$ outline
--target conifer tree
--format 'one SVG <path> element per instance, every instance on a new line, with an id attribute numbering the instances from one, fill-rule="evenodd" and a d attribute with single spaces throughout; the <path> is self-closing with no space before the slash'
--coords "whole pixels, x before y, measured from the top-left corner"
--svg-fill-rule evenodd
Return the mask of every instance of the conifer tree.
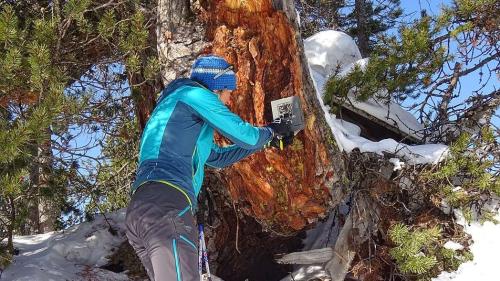
<path id="1" fill-rule="evenodd" d="M 347 32 L 349 34 L 354 37 L 363 57 L 368 57 L 374 49 L 374 45 L 378 43 L 376 36 L 380 36 L 390 29 L 396 27 L 397 20 L 401 18 L 402 14 L 402 10 L 400 6 L 400 0 L 370 1 L 372 0 L 355 0 L 353 9 L 345 18 L 342 26 Z"/>
<path id="2" fill-rule="evenodd" d="M 327 29 L 336 29 L 344 31 L 355 39 L 363 57 L 368 57 L 373 50 L 375 44 L 379 42 L 376 37 L 384 34 L 389 30 L 397 27 L 397 20 L 401 19 L 403 15 L 400 5 L 400 0 L 386 0 L 382 1 L 360 0 L 333 0 L 329 1 L 319 0 L 296 0 L 297 5 L 301 18 L 301 28 L 305 38 L 319 31 Z"/>
<path id="3" fill-rule="evenodd" d="M 421 134 L 424 142 L 442 142 L 451 145 L 445 160 L 438 164 L 425 166 L 415 165 L 397 174 L 396 178 L 411 179 L 411 190 L 398 190 L 405 185 L 397 186 L 396 196 L 403 199 L 401 211 L 406 214 L 401 218 L 405 224 L 393 225 L 388 234 L 393 243 L 390 253 L 400 272 L 409 280 L 427 280 L 435 276 L 443 269 L 456 269 L 457 265 L 470 259 L 470 252 L 456 253 L 441 249 L 439 243 L 429 246 L 444 237 L 437 232 L 435 222 L 427 226 L 412 225 L 424 209 L 433 209 L 441 215 L 443 206 L 462 211 L 467 222 L 476 219 L 483 221 L 492 219 L 498 210 L 487 206 L 490 199 L 499 197 L 500 175 L 499 135 L 497 111 L 500 104 L 500 92 L 496 89 L 494 73 L 498 73 L 500 64 L 498 52 L 499 25 L 496 14 L 500 7 L 497 1 L 488 0 L 482 1 L 457 0 L 444 8 L 438 16 L 425 15 L 409 24 L 401 26 L 396 35 L 385 35 L 380 37 L 366 66 L 354 66 L 352 71 L 342 78 L 333 74 L 325 88 L 325 102 L 334 108 L 349 97 L 364 101 L 372 97 L 383 103 L 397 102 L 417 115 L 426 128 Z"/>
<path id="4" fill-rule="evenodd" d="M 8 248 L 12 249 L 12 235 L 15 230 L 26 227 L 24 219 L 29 215 L 30 210 L 28 202 L 35 202 L 37 210 L 41 201 L 47 202 L 48 187 L 39 180 L 48 181 L 51 174 L 49 165 L 50 155 L 42 155 L 45 147 L 50 144 L 50 136 L 46 133 L 57 112 L 61 110 L 63 104 L 62 91 L 64 87 L 65 75 L 60 68 L 52 66 L 49 46 L 50 42 L 54 37 L 54 30 L 50 20 L 39 19 L 29 23 L 17 16 L 15 8 L 9 5 L 4 5 L 0 14 L 0 39 L 2 47 L 2 63 L 0 83 L 0 95 L 2 115 L 2 131 L 0 137 L 2 145 L 0 160 L 2 164 L 0 171 L 1 186 L 0 191 L 4 202 L 1 206 L 4 216 L 11 219 L 5 219 L 8 238 Z M 28 227 L 39 228 L 37 224 Z M 31 31 L 38 36 L 31 36 Z M 39 224 L 40 220 L 32 223 Z"/>
<path id="5" fill-rule="evenodd" d="M 65 217 L 72 218 L 71 212 L 81 217 L 81 203 L 87 201 L 96 190 L 95 168 L 86 171 L 87 167 L 105 164 L 104 158 L 91 156 L 89 152 L 96 144 L 78 144 L 78 136 L 95 133 L 105 135 L 120 128 L 120 124 L 111 122 L 120 112 L 112 110 L 118 106 L 117 99 L 128 105 L 134 105 L 130 102 L 131 96 L 123 97 L 123 91 L 113 90 L 128 76 L 141 72 L 141 85 L 147 85 L 157 74 L 157 59 L 146 56 L 148 31 L 148 21 L 143 12 L 149 3 L 102 3 L 88 0 L 82 1 L 71 0 L 67 1 L 1 1 L 0 6 L 0 114 L 0 141 L 3 145 L 0 149 L 0 197 L 1 239 L 7 237 L 7 249 L 12 252 L 12 235 L 17 234 L 29 234 L 40 233 L 62 227 L 68 223 L 60 219 L 62 211 L 69 212 Z M 113 71 L 117 75 L 96 77 L 99 69 L 114 62 L 125 62 L 127 72 Z M 131 118 L 132 107 L 128 106 L 123 118 Z M 132 164 L 136 160 L 130 156 L 129 160 Z M 151 13 L 146 16 L 155 18 L 155 14 Z"/>

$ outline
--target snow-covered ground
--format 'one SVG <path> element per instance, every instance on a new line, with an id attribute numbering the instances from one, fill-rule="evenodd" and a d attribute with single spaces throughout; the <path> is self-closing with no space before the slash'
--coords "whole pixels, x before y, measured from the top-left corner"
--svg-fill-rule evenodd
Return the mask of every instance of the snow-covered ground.
<path id="1" fill-rule="evenodd" d="M 15 256 L 14 261 L 2 274 L 0 280 L 5 281 L 32 281 L 89 280 L 110 281 L 129 280 L 125 273 L 116 273 L 99 268 L 107 263 L 106 257 L 124 240 L 123 231 L 124 210 L 107 215 L 108 221 L 118 232 L 118 236 L 113 236 L 108 230 L 108 226 L 103 217 L 98 217 L 95 221 L 81 224 L 63 231 L 53 232 L 38 235 L 15 237 L 15 247 L 19 249 L 19 255 Z M 498 263 L 496 257 L 500 250 L 500 244 L 497 239 L 500 235 L 500 225 L 495 225 L 490 222 L 480 225 L 477 221 L 468 226 L 459 214 L 459 223 L 463 224 L 467 233 L 471 234 L 474 241 L 471 247 L 474 257 L 473 261 L 462 264 L 458 271 L 450 273 L 444 272 L 433 281 L 492 281 L 499 280 Z M 304 250 L 318 249 L 334 245 L 336 237 L 340 231 L 339 226 L 334 223 L 332 215 L 324 222 L 320 223 L 313 229 L 307 231 Z M 328 276 L 323 264 L 301 265 L 289 276 L 281 281 L 306 281 L 318 278 L 325 280 Z M 450 243 L 449 243 L 450 247 L 459 247 Z M 500 220 L 500 214 L 496 219 Z"/>
<path id="2" fill-rule="evenodd" d="M 465 221 L 462 215 L 457 212 L 458 223 L 464 225 L 465 231 L 471 235 L 474 243 L 470 246 L 470 248 L 475 258 L 472 261 L 461 264 L 459 268 L 456 272 L 442 272 L 438 277 L 433 279 L 433 281 L 474 281 L 478 280 L 485 281 L 495 281 L 500 280 L 500 271 L 499 262 L 497 258 L 500 251 L 500 242 L 498 241 L 500 237 L 500 224 L 495 225 L 491 222 L 486 222 L 482 225 L 478 222 L 472 222 L 469 226 Z M 496 220 L 500 221 L 500 214 L 496 216 Z"/>
<path id="3" fill-rule="evenodd" d="M 62 231 L 50 232 L 45 234 L 26 236 L 19 236 L 14 238 L 14 245 L 19 251 L 19 255 L 14 256 L 13 263 L 5 269 L 0 278 L 1 281 L 54 281 L 77 280 L 89 280 L 110 281 L 129 280 L 126 274 L 120 274 L 99 268 L 107 263 L 106 257 L 125 239 L 123 226 L 125 215 L 125 209 L 105 215 L 109 222 L 117 232 L 116 237 L 108 231 L 108 225 L 102 216 L 97 217 L 94 221 L 83 223 Z"/>

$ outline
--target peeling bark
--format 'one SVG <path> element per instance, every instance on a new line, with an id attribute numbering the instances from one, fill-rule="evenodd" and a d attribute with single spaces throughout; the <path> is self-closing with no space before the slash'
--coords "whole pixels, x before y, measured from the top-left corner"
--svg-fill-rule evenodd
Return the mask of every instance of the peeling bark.
<path id="1" fill-rule="evenodd" d="M 253 124 L 262 126 L 272 120 L 270 105 L 272 100 L 295 95 L 300 96 L 307 123 L 306 129 L 297 135 L 293 145 L 283 151 L 268 150 L 256 154 L 221 172 L 222 177 L 227 181 L 229 191 L 233 200 L 250 204 L 244 208 L 244 212 L 260 221 L 264 227 L 282 235 L 290 235 L 302 229 L 307 225 L 326 215 L 328 209 L 333 205 L 332 200 L 337 201 L 341 199 L 340 188 L 333 187 L 338 171 L 332 164 L 338 156 L 331 133 L 326 125 L 313 88 L 303 50 L 302 42 L 296 22 L 296 15 L 292 1 L 227 1 L 215 0 L 206 5 L 207 17 L 207 39 L 212 42 L 210 51 L 225 58 L 235 66 L 238 86 L 226 103 L 230 108 L 245 120 Z M 216 141 L 221 145 L 228 144 L 227 140 L 217 135 Z M 339 194 L 332 197 L 332 191 Z"/>
<path id="2" fill-rule="evenodd" d="M 259 220 L 265 227 L 283 235 L 289 235 L 301 230 L 307 225 L 326 215 L 327 210 L 342 199 L 342 190 L 333 184 L 340 178 L 337 171 L 341 170 L 336 159 L 340 157 L 329 128 L 326 124 L 311 81 L 299 31 L 293 1 L 274 1 L 268 0 L 250 1 L 224 0 L 202 1 L 200 5 L 194 5 L 196 18 L 192 16 L 187 1 L 158 0 L 157 48 L 162 66 L 162 80 L 164 84 L 180 76 L 186 76 L 192 62 L 200 53 L 212 53 L 222 56 L 235 66 L 238 82 L 238 89 L 234 91 L 226 104 L 246 121 L 261 126 L 271 121 L 270 101 L 295 95 L 301 98 L 307 126 L 303 132 L 299 133 L 293 145 L 282 152 L 269 150 L 253 155 L 218 174 L 227 182 L 232 199 L 247 204 L 243 212 Z M 229 143 L 220 136 L 216 136 L 216 141 L 222 145 Z"/>

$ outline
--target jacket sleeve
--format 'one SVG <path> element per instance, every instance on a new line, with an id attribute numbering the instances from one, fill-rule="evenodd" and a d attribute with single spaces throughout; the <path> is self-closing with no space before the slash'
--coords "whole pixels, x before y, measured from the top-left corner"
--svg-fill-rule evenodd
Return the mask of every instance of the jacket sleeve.
<path id="1" fill-rule="evenodd" d="M 223 168 L 228 166 L 246 157 L 255 152 L 259 151 L 261 149 L 245 149 L 240 147 L 236 145 L 232 145 L 224 147 L 220 147 L 214 143 L 211 150 L 211 152 L 206 163 L 209 166 L 217 168 Z"/>
<path id="2" fill-rule="evenodd" d="M 267 127 L 255 127 L 244 121 L 237 115 L 233 113 L 222 103 L 217 95 L 203 88 L 197 87 L 189 87 L 188 91 L 181 101 L 186 103 L 196 114 L 213 128 L 223 135 L 231 140 L 235 144 L 241 148 L 248 150 L 253 150 L 261 148 L 272 139 L 272 130 Z"/>

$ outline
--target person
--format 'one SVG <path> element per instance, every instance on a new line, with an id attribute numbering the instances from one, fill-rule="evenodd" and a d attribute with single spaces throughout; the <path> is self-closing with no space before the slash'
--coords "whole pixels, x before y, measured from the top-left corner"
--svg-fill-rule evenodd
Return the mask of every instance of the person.
<path id="1" fill-rule="evenodd" d="M 285 123 L 275 122 L 263 127 L 256 127 L 246 122 L 227 108 L 216 93 L 224 93 L 236 89 L 236 76 L 230 64 L 221 57 L 211 55 L 199 57 L 193 64 L 190 79 L 186 78 L 177 79 L 170 83 L 162 92 L 142 134 L 140 145 L 139 164 L 135 181 L 132 186 L 132 198 L 126 212 L 126 235 L 145 268 L 150 279 L 157 281 L 188 281 L 201 279 L 198 271 L 197 230 L 194 215 L 198 195 L 202 185 L 205 165 L 217 168 L 226 167 L 260 150 L 267 145 L 279 147 L 279 140 L 285 138 L 288 145 L 291 141 L 290 128 Z M 213 143 L 214 129 L 234 143 L 225 147 L 220 147 Z"/>

